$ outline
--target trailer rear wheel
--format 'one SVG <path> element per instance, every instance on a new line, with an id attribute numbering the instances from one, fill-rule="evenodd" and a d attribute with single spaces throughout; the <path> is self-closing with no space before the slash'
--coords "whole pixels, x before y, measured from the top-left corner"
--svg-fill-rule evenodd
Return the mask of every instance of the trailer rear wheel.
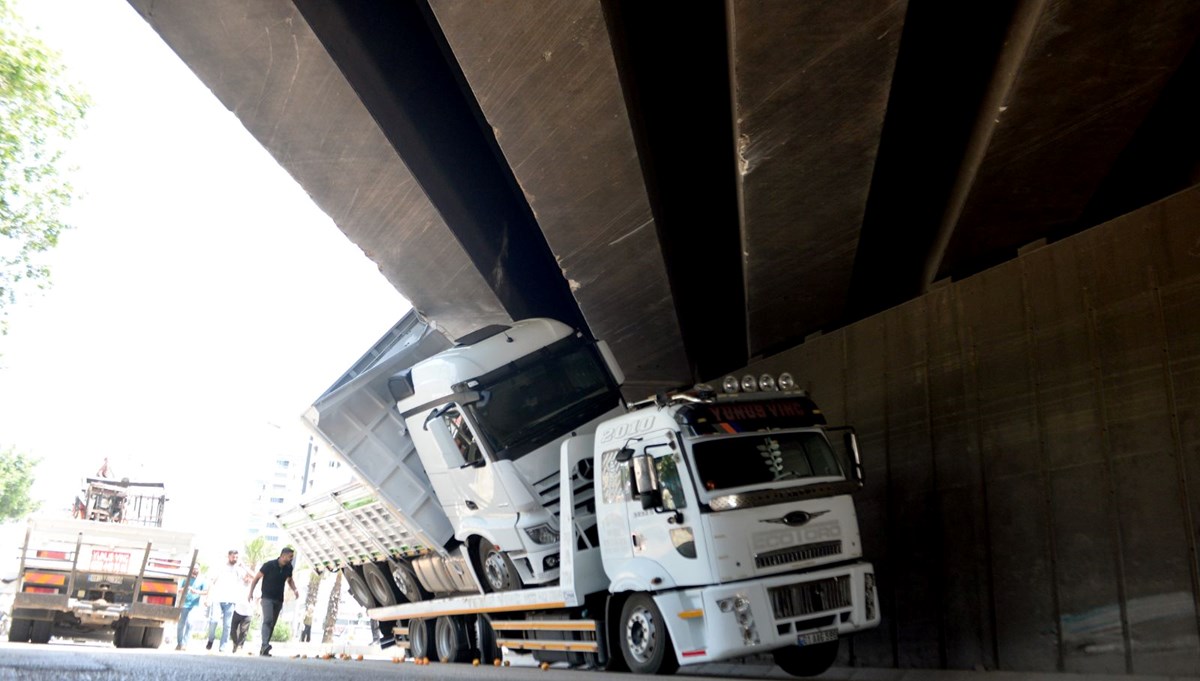
<path id="1" fill-rule="evenodd" d="M 410 655 L 415 659 L 427 658 L 432 650 L 432 644 L 434 640 L 434 630 L 435 622 L 421 619 L 413 619 L 408 621 L 409 651 Z"/>
<path id="2" fill-rule="evenodd" d="M 469 648 L 466 628 L 464 623 L 460 617 L 450 616 L 442 616 L 437 618 L 435 628 L 435 642 L 438 659 L 444 662 L 465 662 L 468 656 Z"/>
<path id="3" fill-rule="evenodd" d="M 18 642 L 22 643 L 29 642 L 33 621 L 25 618 L 13 618 L 10 624 L 8 634 L 8 640 L 11 642 Z"/>
<path id="4" fill-rule="evenodd" d="M 485 591 L 494 592 L 514 591 L 522 588 L 521 580 L 511 559 L 503 552 L 486 539 L 481 539 L 478 546 L 478 562 Z"/>
<path id="5" fill-rule="evenodd" d="M 778 650 L 773 653 L 775 664 L 784 671 L 794 676 L 816 676 L 826 671 L 836 659 L 839 649 L 840 640 L 805 647 L 791 646 Z"/>
<path id="6" fill-rule="evenodd" d="M 343 577 L 347 582 L 351 594 L 358 604 L 365 609 L 370 609 L 375 607 L 375 602 L 370 589 L 366 582 L 354 567 L 350 566 L 342 567 Z"/>
<path id="7" fill-rule="evenodd" d="M 412 603 L 420 602 L 427 597 L 411 567 L 405 562 L 397 560 L 389 562 L 392 577 L 401 595 L 407 602 Z"/>
<path id="8" fill-rule="evenodd" d="M 397 601 L 393 586 L 388 576 L 375 563 L 366 563 L 362 565 L 363 578 L 376 602 L 381 607 L 395 605 Z"/>
<path id="9" fill-rule="evenodd" d="M 495 660 L 501 658 L 501 652 L 497 643 L 495 632 L 487 615 L 481 614 L 476 617 L 476 632 L 477 650 L 482 664 L 489 665 Z"/>
<path id="10" fill-rule="evenodd" d="M 52 632 L 53 622 L 48 620 L 34 620 L 30 632 L 30 642 L 37 644 L 45 644 L 49 642 Z"/>
<path id="11" fill-rule="evenodd" d="M 662 615 L 652 598 L 646 594 L 638 593 L 631 596 L 625 603 L 622 609 L 619 637 L 620 649 L 631 672 L 643 674 L 672 674 L 678 667 L 678 662 Z"/>
<path id="12" fill-rule="evenodd" d="M 160 647 L 162 643 L 164 635 L 164 629 L 161 627 L 146 627 L 143 636 L 141 646 L 142 648 L 156 649 Z"/>

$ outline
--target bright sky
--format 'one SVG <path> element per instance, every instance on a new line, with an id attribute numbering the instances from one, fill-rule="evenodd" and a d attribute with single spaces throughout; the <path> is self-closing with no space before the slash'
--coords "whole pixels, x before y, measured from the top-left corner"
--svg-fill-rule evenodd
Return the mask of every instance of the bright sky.
<path id="1" fill-rule="evenodd" d="M 74 185 L 82 194 L 67 217 L 77 228 L 65 235 L 49 259 L 54 286 L 44 294 L 28 296 L 11 315 L 9 336 L 0 336 L 0 448 L 11 445 L 43 458 L 35 491 L 49 514 L 69 505 L 83 476 L 94 474 L 106 455 L 117 476 L 163 480 L 168 485 L 170 526 L 201 533 L 202 546 L 240 544 L 246 497 L 258 463 L 274 460 L 278 428 L 299 428 L 299 414 L 407 310 L 407 304 L 364 255 L 332 223 L 124 0 L 16 0 L 15 8 L 51 47 L 61 52 L 72 79 L 91 95 L 94 104 L 73 149 Z"/>

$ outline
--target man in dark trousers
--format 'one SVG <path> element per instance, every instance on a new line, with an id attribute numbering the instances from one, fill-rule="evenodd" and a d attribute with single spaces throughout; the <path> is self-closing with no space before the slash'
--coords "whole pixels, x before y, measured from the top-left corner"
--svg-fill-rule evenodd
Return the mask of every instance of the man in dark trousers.
<path id="1" fill-rule="evenodd" d="M 260 652 L 260 656 L 270 656 L 271 647 L 270 642 L 277 619 L 283 605 L 285 581 L 296 597 L 300 596 L 292 578 L 293 569 L 292 562 L 295 552 L 290 548 L 283 548 L 279 558 L 265 562 L 251 582 L 248 599 L 253 600 L 255 587 L 262 581 L 261 601 L 262 615 L 262 642 Z"/>

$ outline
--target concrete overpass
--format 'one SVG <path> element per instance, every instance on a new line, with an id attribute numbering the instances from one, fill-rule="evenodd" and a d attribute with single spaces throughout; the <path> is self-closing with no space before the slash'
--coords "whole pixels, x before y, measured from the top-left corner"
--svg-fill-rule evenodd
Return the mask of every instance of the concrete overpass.
<path id="1" fill-rule="evenodd" d="M 543 314 L 584 326 L 611 343 L 636 395 L 741 369 L 793 368 L 834 419 L 853 422 L 864 436 L 870 482 L 861 499 L 866 548 L 880 567 L 887 625 L 842 647 L 847 664 L 1189 674 L 1200 667 L 1200 226 L 1200 4 L 1189 0 L 1010 0 L 988 3 L 938 3 L 916 0 L 652 3 L 627 0 L 371 2 L 360 0 L 129 0 L 151 25 L 414 305 L 453 337 L 490 323 Z"/>

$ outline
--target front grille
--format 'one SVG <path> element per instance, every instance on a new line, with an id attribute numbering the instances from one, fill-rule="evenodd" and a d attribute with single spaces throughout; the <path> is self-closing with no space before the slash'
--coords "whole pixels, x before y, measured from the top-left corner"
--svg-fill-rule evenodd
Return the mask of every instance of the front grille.
<path id="1" fill-rule="evenodd" d="M 756 555 L 755 560 L 757 568 L 775 567 L 818 558 L 838 555 L 842 553 L 842 542 L 837 540 L 803 545 L 776 550 Z"/>
<path id="2" fill-rule="evenodd" d="M 799 617 L 830 610 L 852 606 L 851 586 L 849 575 L 840 577 L 776 587 L 768 590 L 775 618 L 779 620 Z"/>

